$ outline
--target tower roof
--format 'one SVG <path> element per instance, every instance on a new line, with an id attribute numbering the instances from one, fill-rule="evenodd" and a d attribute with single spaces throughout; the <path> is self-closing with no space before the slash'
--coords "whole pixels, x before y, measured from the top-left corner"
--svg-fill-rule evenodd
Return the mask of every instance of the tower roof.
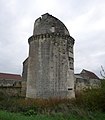
<path id="1" fill-rule="evenodd" d="M 33 35 L 37 35 L 49 33 L 59 33 L 63 35 L 70 35 L 68 29 L 66 27 L 60 20 L 53 16 L 47 13 L 45 14 L 43 14 L 42 17 L 37 18 L 39 19 L 36 19 L 34 26 L 34 28 Z"/>

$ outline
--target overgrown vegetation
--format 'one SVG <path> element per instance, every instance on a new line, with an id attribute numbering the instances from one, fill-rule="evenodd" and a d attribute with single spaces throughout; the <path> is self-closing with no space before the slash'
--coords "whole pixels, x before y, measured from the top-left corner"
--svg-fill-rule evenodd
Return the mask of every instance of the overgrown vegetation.
<path id="1" fill-rule="evenodd" d="M 105 120 L 105 80 L 102 80 L 102 83 L 100 88 L 87 89 L 84 91 L 80 92 L 76 94 L 76 99 L 51 99 L 47 100 L 41 99 L 27 99 L 16 97 L 10 97 L 1 93 L 0 94 L 0 110 L 3 110 L 0 112 L 0 116 L 2 120 L 8 120 L 10 119 L 6 119 L 10 114 L 10 116 L 14 116 L 16 117 L 17 118 L 13 120 L 21 120 L 24 116 L 24 120 L 28 119 L 29 120 L 33 119 L 35 118 L 39 119 L 38 116 L 39 116 L 43 119 L 51 119 L 51 120 L 55 119 L 55 115 L 56 116 L 56 120 L 68 120 L 71 118 L 74 120 L 95 120 L 103 120 L 104 117 Z M 13 113 L 18 113 L 23 117 L 19 117 L 19 119 L 16 114 Z M 1 117 L 2 116 L 6 117 L 5 116 L 6 113 L 8 116 L 5 118 Z M 8 114 L 7 113 L 2 111 L 8 111 Z M 98 119 L 100 115 L 102 118 Z M 33 118 L 33 116 L 37 116 L 35 117 Z M 9 112 L 14 112 L 12 113 Z M 12 117 L 11 120 L 13 119 Z M 58 119 L 57 117 L 58 115 Z M 30 116 L 32 117 L 29 117 Z"/>
<path id="2" fill-rule="evenodd" d="M 46 115 L 42 114 L 39 114 L 30 116 L 26 116 L 19 113 L 12 113 L 4 111 L 0 111 L 0 120 L 105 120 L 105 114 L 100 112 L 96 112 L 92 113 L 93 112 L 88 112 L 88 114 L 87 115 L 83 115 L 81 116 L 77 114 L 68 114 L 56 113 L 56 115 L 48 115 L 44 114 Z"/>
<path id="3" fill-rule="evenodd" d="M 79 104 L 83 107 L 87 108 L 89 110 L 94 111 L 99 110 L 105 112 L 105 80 L 101 80 L 101 84 L 100 88 L 87 89 L 82 92 L 78 94 L 77 95 L 76 104 Z"/>

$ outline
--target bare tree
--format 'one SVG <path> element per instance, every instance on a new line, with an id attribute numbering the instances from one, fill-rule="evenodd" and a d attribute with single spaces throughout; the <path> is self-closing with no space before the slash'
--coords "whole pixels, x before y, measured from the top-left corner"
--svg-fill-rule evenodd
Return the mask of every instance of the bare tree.
<path id="1" fill-rule="evenodd" d="M 105 71 L 102 65 L 101 64 L 101 69 L 100 73 L 103 78 L 105 79 Z"/>

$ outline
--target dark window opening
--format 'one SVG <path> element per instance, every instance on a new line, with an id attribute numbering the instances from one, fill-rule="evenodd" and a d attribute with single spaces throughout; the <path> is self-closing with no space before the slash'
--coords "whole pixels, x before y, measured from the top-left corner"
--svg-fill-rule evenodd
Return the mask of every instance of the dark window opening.
<path id="1" fill-rule="evenodd" d="M 68 90 L 72 90 L 72 88 L 68 88 Z"/>

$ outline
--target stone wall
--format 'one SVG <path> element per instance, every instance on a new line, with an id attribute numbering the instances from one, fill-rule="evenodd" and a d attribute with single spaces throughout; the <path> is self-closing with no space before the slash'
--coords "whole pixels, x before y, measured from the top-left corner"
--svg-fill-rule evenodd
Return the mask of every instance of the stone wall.
<path id="1" fill-rule="evenodd" d="M 32 36 L 29 40 L 29 45 L 30 43 L 29 54 L 28 74 L 27 81 L 27 92 L 26 97 L 37 98 L 41 98 L 60 97 L 74 97 L 74 82 L 73 59 L 73 49 L 71 53 L 70 49 L 69 51 L 68 43 L 71 43 L 72 49 L 74 48 L 73 47 L 74 41 L 72 37 L 68 36 L 63 36 L 60 34 L 56 34 L 52 33 L 54 34 L 48 34 L 36 36 L 37 37 Z M 70 62 L 70 57 L 73 60 L 71 61 Z"/>
<path id="2" fill-rule="evenodd" d="M 78 77 L 78 79 L 76 76 L 75 81 L 75 90 L 78 91 L 84 90 L 87 89 L 95 88 L 99 88 L 101 84 L 101 80 L 99 79 L 88 79 L 84 78 L 86 79 L 82 78 Z"/>
<path id="3" fill-rule="evenodd" d="M 3 93 L 4 95 L 11 96 L 21 96 L 21 87 L 11 87 L 7 86 L 9 87 L 4 86 L 6 87 L 0 86 L 0 93 Z"/>
<path id="4" fill-rule="evenodd" d="M 21 92 L 21 96 L 26 97 L 26 93 L 27 81 L 27 76 L 28 62 L 28 58 L 23 62 L 23 66 L 22 79 L 22 85 Z"/>
<path id="5" fill-rule="evenodd" d="M 69 32 L 65 25 L 58 19 L 55 17 L 47 13 L 43 15 L 41 16 L 43 17 L 40 17 L 35 21 L 33 33 L 34 36 L 49 33 L 47 34 L 52 33 L 60 33 L 64 35 L 69 35 Z"/>
<path id="6" fill-rule="evenodd" d="M 1 78 L 0 79 L 0 93 L 3 93 L 4 95 L 11 96 L 21 96 L 21 90 L 22 84 L 22 80 L 17 80 L 6 78 L 5 79 Z"/>

